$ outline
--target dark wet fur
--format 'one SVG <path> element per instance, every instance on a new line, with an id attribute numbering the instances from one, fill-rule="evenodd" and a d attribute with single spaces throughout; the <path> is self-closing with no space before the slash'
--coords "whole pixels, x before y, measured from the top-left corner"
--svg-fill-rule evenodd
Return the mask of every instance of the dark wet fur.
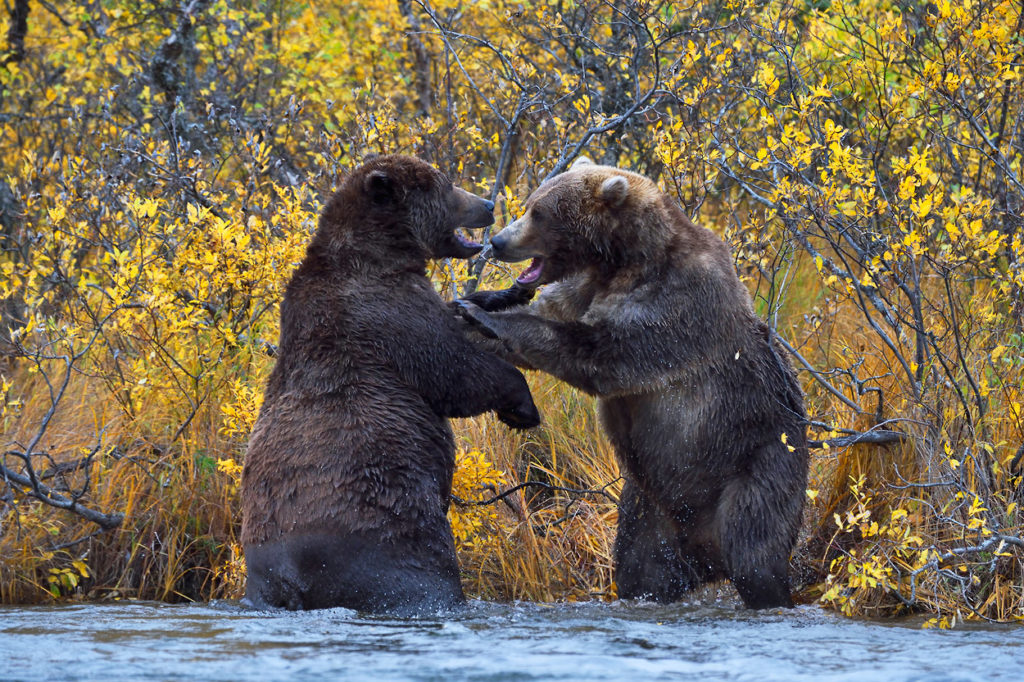
<path id="1" fill-rule="evenodd" d="M 412 157 L 381 156 L 354 171 L 328 203 L 304 259 L 288 285 L 281 308 L 281 335 L 278 359 L 265 391 L 263 406 L 249 442 L 242 482 L 243 520 L 242 537 L 248 569 L 247 599 L 256 606 L 308 609 L 339 606 L 407 615 L 455 608 L 463 603 L 452 533 L 446 517 L 454 465 L 454 440 L 447 418 L 470 416 L 493 410 L 507 423 L 520 427 L 535 426 L 540 420 L 523 376 L 514 366 L 468 343 L 425 274 L 426 259 L 458 254 L 451 230 L 458 225 L 479 227 L 491 222 L 492 203 L 455 188 L 439 171 Z"/>

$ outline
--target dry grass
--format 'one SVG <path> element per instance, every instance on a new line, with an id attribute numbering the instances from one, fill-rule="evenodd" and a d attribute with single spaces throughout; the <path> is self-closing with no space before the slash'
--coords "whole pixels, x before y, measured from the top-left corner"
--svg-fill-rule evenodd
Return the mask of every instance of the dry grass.
<path id="1" fill-rule="evenodd" d="M 194 418 L 187 438 L 170 442 L 146 431 L 144 418 L 130 424 L 121 423 L 102 383 L 78 376 L 40 445 L 57 463 L 74 460 L 93 443 L 99 425 L 110 422 L 111 444 L 87 470 L 66 474 L 66 485 L 73 489 L 90 481 L 89 506 L 126 514 L 120 529 L 101 533 L 82 519 L 23 497 L 0 512 L 0 602 L 27 603 L 66 598 L 138 598 L 174 600 L 241 597 L 244 586 L 244 566 L 236 538 L 238 519 L 237 472 L 217 466 L 220 459 L 240 459 L 245 434 L 229 438 L 220 431 L 219 395 Z M 459 448 L 480 450 L 502 475 L 498 484 L 480 494 L 484 498 L 529 481 L 544 485 L 525 487 L 493 504 L 482 530 L 458 546 L 466 594 L 483 599 L 553 601 L 615 598 L 611 554 L 618 514 L 613 500 L 622 488 L 613 452 L 596 418 L 595 400 L 545 375 L 532 372 L 528 379 L 544 420 L 540 429 L 514 433 L 489 415 L 454 422 Z M 893 592 L 910 593 L 909 575 L 922 555 L 893 534 L 897 529 L 920 538 L 921 547 L 956 548 L 978 541 L 965 530 L 970 518 L 954 487 L 940 495 L 901 485 L 907 481 L 928 482 L 951 475 L 947 462 L 910 440 L 899 448 L 862 445 L 813 452 L 809 488 L 819 492 L 805 512 L 804 533 L 793 560 L 799 600 L 812 602 L 827 592 L 829 571 L 844 576 L 875 558 L 893 569 L 890 587 L 850 586 L 834 606 L 855 615 L 885 615 L 906 611 Z M 1005 387 L 993 392 L 985 442 L 999 446 L 963 460 L 956 472 L 963 491 L 977 491 L 989 506 L 990 529 L 1019 534 L 1019 477 L 1004 466 L 1020 437 L 1019 427 L 1004 407 L 1020 395 Z M 864 374 L 895 375 L 891 361 L 865 338 L 855 315 L 833 307 L 798 277 L 788 295 L 829 320 L 802 349 L 823 366 L 838 366 L 844 354 L 857 354 Z M 988 554 L 942 565 L 979 579 L 971 588 L 975 611 L 1003 620 L 1016 618 L 1024 601 L 1019 557 Z M 17 369 L 10 376 L 30 398 L 17 418 L 5 421 L 7 441 L 27 442 L 49 404 L 39 378 Z M 956 614 L 966 598 L 957 583 L 934 572 L 923 573 L 914 586 L 919 609 Z M 804 376 L 809 414 L 839 424 L 842 414 L 827 393 Z M 883 525 L 900 509 L 907 515 L 886 533 L 868 534 L 866 523 L 840 529 L 834 519 L 861 510 Z M 780 329 L 797 343 L 808 337 L 793 303 L 780 314 Z M 885 411 L 912 419 L 913 411 L 889 396 L 901 396 L 899 384 L 884 378 L 876 382 L 886 393 Z M 866 394 L 861 405 L 872 412 L 876 394 Z M 871 427 L 867 415 L 847 427 Z M 942 433 L 955 433 L 956 423 L 943 424 Z M 574 493 L 556 488 L 607 492 Z"/>
<path id="2" fill-rule="evenodd" d="M 503 484 L 506 490 L 529 480 L 551 487 L 596 491 L 591 493 L 576 493 L 529 486 L 496 503 L 497 519 L 491 522 L 488 535 L 459 548 L 467 592 L 473 596 L 505 600 L 524 599 L 546 601 L 614 597 L 611 554 L 618 512 L 612 499 L 622 487 L 611 446 L 601 435 L 595 412 L 594 400 L 545 375 L 533 374 L 529 378 L 536 403 L 543 416 L 542 427 L 526 433 L 510 431 L 490 415 L 461 421 L 455 427 L 461 445 L 484 450 L 498 469 L 505 473 Z"/>
<path id="3" fill-rule="evenodd" d="M 82 500 L 98 510 L 123 512 L 126 520 L 119 529 L 103 532 L 75 515 L 20 497 L 17 514 L 6 504 L 0 522 L 0 602 L 32 603 L 63 598 L 140 598 L 170 601 L 241 597 L 244 586 L 244 569 L 236 537 L 238 520 L 237 478 L 216 468 L 217 459 L 236 457 L 242 443 L 217 436 L 212 414 L 199 417 L 186 443 L 161 447 L 148 442 L 144 435 L 120 444 L 96 458 L 89 470 L 68 474 L 66 484 L 73 489 L 84 484 L 88 475 L 91 493 Z M 531 432 L 513 432 L 489 415 L 455 423 L 459 446 L 481 450 L 503 475 L 501 489 L 534 480 L 552 487 L 604 491 L 608 495 L 572 493 L 529 486 L 492 505 L 496 514 L 482 534 L 459 547 L 467 595 L 491 599 L 569 600 L 614 596 L 610 559 L 617 513 L 613 500 L 621 485 L 610 445 L 601 436 L 592 399 L 537 373 L 529 378 L 545 423 Z M 42 445 L 55 463 L 73 461 L 79 452 L 91 446 L 96 425 L 112 418 L 99 386 L 85 381 L 75 383 L 76 392 L 65 397 Z M 31 390 L 40 399 L 25 404 L 8 440 L 24 442 L 48 406 L 42 391 Z M 73 585 L 59 582 L 60 571 L 77 574 Z M 84 561 L 87 576 L 72 565 Z"/>
<path id="4" fill-rule="evenodd" d="M 202 423 L 212 423 L 211 415 L 203 415 L 187 444 L 158 445 L 131 427 L 124 429 L 100 382 L 79 378 L 62 401 L 36 451 L 50 453 L 48 465 L 37 472 L 42 476 L 62 463 L 74 462 L 94 446 L 99 425 L 120 434 L 92 460 L 90 467 L 46 479 L 51 488 L 65 493 L 87 487 L 90 493 L 81 502 L 99 511 L 124 513 L 125 521 L 118 529 L 101 532 L 94 525 L 66 511 L 55 509 L 25 496 L 16 498 L 15 506 L 3 505 L 0 515 L 0 603 L 31 603 L 65 597 L 158 599 L 168 601 L 203 599 L 223 595 L 224 589 L 214 577 L 230 561 L 235 535 L 237 501 L 231 478 L 216 469 L 216 456 L 230 456 L 231 443 L 223 443 L 210 428 L 203 434 Z M 27 443 L 49 406 L 46 390 L 34 385 L 24 393 L 31 396 L 5 437 L 10 442 Z M 37 377 L 14 373 L 15 380 L 41 383 Z"/>

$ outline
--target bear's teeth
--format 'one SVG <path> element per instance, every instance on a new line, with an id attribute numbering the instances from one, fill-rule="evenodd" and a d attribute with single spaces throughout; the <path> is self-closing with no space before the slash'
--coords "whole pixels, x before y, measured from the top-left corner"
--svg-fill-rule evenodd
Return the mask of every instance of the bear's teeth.
<path id="1" fill-rule="evenodd" d="M 543 267 L 543 262 L 541 258 L 538 257 L 533 259 L 528 267 L 518 276 L 516 281 L 521 284 L 529 284 L 538 280 L 541 275 Z"/>

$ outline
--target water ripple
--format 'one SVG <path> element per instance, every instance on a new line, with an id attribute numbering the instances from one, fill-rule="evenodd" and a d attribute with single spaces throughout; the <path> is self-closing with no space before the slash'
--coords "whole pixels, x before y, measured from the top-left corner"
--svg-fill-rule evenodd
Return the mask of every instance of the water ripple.
<path id="1" fill-rule="evenodd" d="M 26 682 L 60 680 L 315 680 L 331 679 L 504 681 L 509 680 L 669 680 L 698 677 L 703 680 L 901 680 L 920 682 L 1021 679 L 1019 662 L 1024 654 L 1024 629 L 1013 627 L 968 627 L 952 631 L 921 630 L 918 623 L 878 623 L 843 619 L 812 606 L 755 613 L 729 605 L 573 604 L 560 605 L 472 603 L 466 613 L 442 618 L 399 619 L 362 616 L 345 608 L 303 613 L 252 611 L 230 601 L 199 605 L 136 603 L 0 609 L 0 679 Z"/>

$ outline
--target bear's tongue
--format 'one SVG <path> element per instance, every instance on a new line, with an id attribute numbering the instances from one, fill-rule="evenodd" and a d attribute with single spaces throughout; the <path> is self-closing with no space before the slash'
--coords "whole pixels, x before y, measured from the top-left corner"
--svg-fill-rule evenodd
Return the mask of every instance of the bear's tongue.
<path id="1" fill-rule="evenodd" d="M 520 284 L 530 284 L 536 282 L 541 275 L 543 268 L 543 262 L 541 258 L 535 257 L 531 262 L 527 268 L 517 277 L 516 282 Z"/>
<path id="2" fill-rule="evenodd" d="M 456 239 L 462 246 L 475 249 L 478 248 L 482 248 L 482 245 L 469 239 L 458 232 L 454 233 Z"/>

